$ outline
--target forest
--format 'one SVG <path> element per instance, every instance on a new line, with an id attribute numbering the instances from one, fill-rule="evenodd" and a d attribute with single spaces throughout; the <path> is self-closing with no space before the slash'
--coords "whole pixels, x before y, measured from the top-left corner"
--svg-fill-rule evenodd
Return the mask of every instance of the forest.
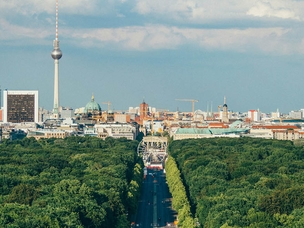
<path id="1" fill-rule="evenodd" d="M 226 138 L 198 139 L 192 139 L 173 141 L 169 146 L 169 154 L 176 163 L 190 203 L 190 210 L 189 215 L 193 215 L 194 221 L 199 221 L 194 225 L 206 228 L 241 228 L 253 228 L 304 227 L 304 146 L 297 146 L 291 141 L 245 138 L 234 139 Z"/>
<path id="2" fill-rule="evenodd" d="M 105 227 L 103 228 L 114 227 L 124 228 L 130 227 L 130 216 L 135 213 L 143 175 L 143 164 L 136 151 L 138 142 L 125 139 L 118 139 L 108 138 L 104 140 L 93 137 L 69 137 L 64 139 L 41 139 L 37 141 L 33 138 L 26 138 L 14 141 L 4 140 L 0 147 L 0 227 L 33 227 L 37 228 L 42 227 L 58 228 L 67 227 Z"/>

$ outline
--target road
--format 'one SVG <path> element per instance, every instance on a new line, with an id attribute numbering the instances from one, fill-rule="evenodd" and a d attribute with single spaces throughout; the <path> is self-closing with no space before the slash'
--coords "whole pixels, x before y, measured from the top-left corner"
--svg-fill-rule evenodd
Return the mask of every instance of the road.
<path id="1" fill-rule="evenodd" d="M 138 206 L 138 210 L 136 218 L 135 223 L 133 227 L 147 228 L 156 227 L 174 227 L 174 221 L 176 214 L 171 207 L 171 195 L 169 191 L 168 187 L 166 183 L 165 175 L 162 170 L 150 170 L 148 169 L 146 178 L 143 183 L 141 197 Z"/>

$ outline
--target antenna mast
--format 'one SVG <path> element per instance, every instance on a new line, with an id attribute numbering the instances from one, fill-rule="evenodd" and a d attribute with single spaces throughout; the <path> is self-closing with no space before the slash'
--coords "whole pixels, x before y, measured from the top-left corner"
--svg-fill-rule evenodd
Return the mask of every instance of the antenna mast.
<path id="1" fill-rule="evenodd" d="M 58 0 L 56 0 L 56 36 L 55 40 L 58 41 Z"/>

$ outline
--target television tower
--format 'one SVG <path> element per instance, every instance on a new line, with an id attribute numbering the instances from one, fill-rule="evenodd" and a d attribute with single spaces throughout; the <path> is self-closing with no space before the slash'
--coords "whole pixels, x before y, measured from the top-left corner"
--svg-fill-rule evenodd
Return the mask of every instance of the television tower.
<path id="1" fill-rule="evenodd" d="M 59 117 L 59 74 L 59 60 L 62 56 L 62 53 L 59 47 L 58 32 L 58 0 L 56 0 L 56 35 L 55 39 L 53 43 L 54 48 L 52 52 L 51 51 L 51 55 L 54 60 L 55 69 L 54 72 L 54 98 L 53 117 L 56 119 L 60 118 Z"/>

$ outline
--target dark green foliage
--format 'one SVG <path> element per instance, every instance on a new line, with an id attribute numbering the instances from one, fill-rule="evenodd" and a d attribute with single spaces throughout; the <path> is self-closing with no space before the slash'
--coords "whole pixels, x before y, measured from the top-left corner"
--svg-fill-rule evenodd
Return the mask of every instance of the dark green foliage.
<path id="1" fill-rule="evenodd" d="M 44 139 L 37 141 L 32 138 L 11 142 L 7 141 L 0 146 L 0 227 L 111 227 L 129 227 L 127 214 L 131 214 L 135 211 L 142 181 L 142 162 L 137 156 L 137 148 L 138 142 L 125 139 L 115 139 L 111 138 L 104 140 L 92 137 L 70 137 L 63 139 Z"/>
<path id="2" fill-rule="evenodd" d="M 184 186 L 190 198 L 191 211 L 196 215 L 202 227 L 301 227 L 304 221 L 301 217 L 304 205 L 304 148 L 293 145 L 292 141 L 285 141 L 243 138 L 232 139 L 226 138 L 214 138 L 212 139 L 194 139 L 174 141 L 169 145 L 169 153 L 175 160 L 180 171 Z"/>
<path id="3" fill-rule="evenodd" d="M 10 195 L 8 197 L 6 201 L 6 202 L 13 203 L 17 203 L 21 204 L 32 205 L 32 202 L 38 198 L 38 193 L 35 187 L 30 185 L 22 184 L 21 184 L 14 187 L 13 188 Z"/>
<path id="4" fill-rule="evenodd" d="M 304 186 L 298 186 L 296 187 L 289 188 L 278 190 L 276 190 L 270 193 L 270 195 L 262 196 L 259 203 L 260 208 L 265 211 L 272 215 L 277 213 L 284 214 L 289 214 L 295 209 L 299 209 L 303 207 L 304 207 Z"/>

